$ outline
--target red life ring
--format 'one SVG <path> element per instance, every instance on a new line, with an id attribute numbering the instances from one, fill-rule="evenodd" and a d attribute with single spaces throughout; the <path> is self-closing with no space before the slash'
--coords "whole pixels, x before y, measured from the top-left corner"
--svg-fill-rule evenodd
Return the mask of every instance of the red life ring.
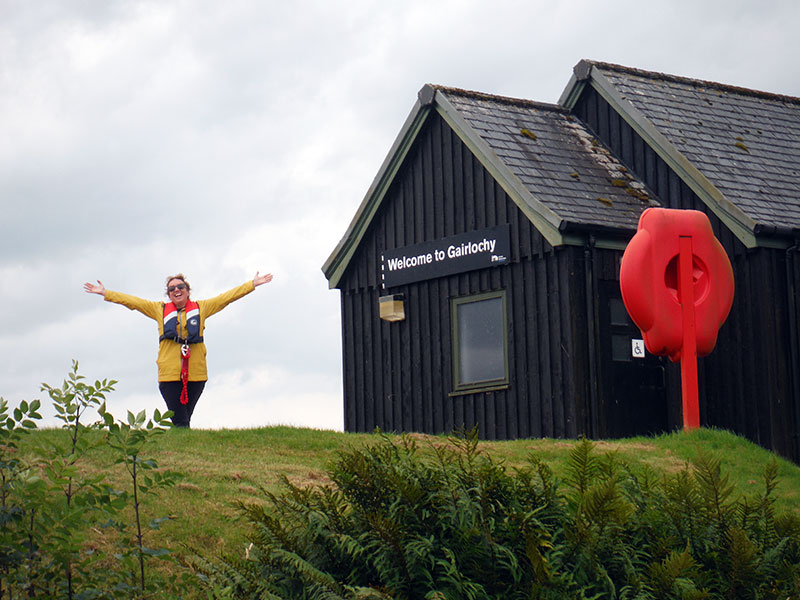
<path id="1" fill-rule="evenodd" d="M 620 285 L 623 301 L 632 319 L 642 332 L 646 347 L 653 354 L 669 356 L 672 361 L 680 360 L 683 341 L 682 309 L 678 292 L 678 268 L 681 238 L 691 238 L 695 324 L 698 357 L 708 355 L 715 346 L 719 329 L 729 314 L 733 302 L 734 284 L 732 268 L 727 255 L 713 233 L 708 217 L 700 211 L 656 208 L 649 208 L 641 214 L 637 231 L 623 254 L 620 270 Z"/>

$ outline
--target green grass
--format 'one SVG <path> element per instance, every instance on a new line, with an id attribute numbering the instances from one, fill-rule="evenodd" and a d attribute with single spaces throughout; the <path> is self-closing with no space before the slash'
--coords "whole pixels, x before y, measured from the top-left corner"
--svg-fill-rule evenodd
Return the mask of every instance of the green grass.
<path id="1" fill-rule="evenodd" d="M 639 437 L 620 440 L 595 441 L 599 453 L 615 452 L 624 460 L 648 465 L 658 470 L 667 471 L 680 470 L 696 458 L 701 449 L 710 452 L 721 459 L 721 469 L 729 475 L 738 495 L 749 495 L 762 489 L 764 464 L 775 457 L 779 465 L 779 482 L 776 507 L 785 511 L 800 510 L 800 466 L 780 457 L 745 439 L 728 431 L 712 429 L 700 429 L 687 433 L 679 432 L 651 437 Z M 496 457 L 504 457 L 509 465 L 522 465 L 530 452 L 534 452 L 548 463 L 558 474 L 574 442 L 570 440 L 516 440 L 505 442 L 491 442 L 484 444 Z"/>
<path id="2" fill-rule="evenodd" d="M 170 430 L 145 447 L 141 457 L 154 459 L 161 469 L 179 474 L 178 483 L 146 498 L 143 509 L 145 521 L 166 516 L 171 518 L 156 532 L 148 533 L 150 547 L 165 547 L 180 555 L 186 552 L 186 547 L 212 552 L 236 551 L 245 545 L 245 527 L 239 520 L 238 502 L 259 502 L 264 500 L 262 489 L 276 491 L 283 476 L 295 483 L 313 483 L 326 481 L 325 466 L 339 448 L 369 439 L 368 435 L 353 435 L 327 431 L 281 427 L 259 429 L 227 430 Z M 116 455 L 110 447 L 99 447 L 78 464 L 80 470 L 89 475 L 104 473 L 115 489 L 130 491 L 131 481 L 123 466 L 114 464 Z M 33 445 L 44 446 L 59 441 L 66 444 L 67 432 L 59 429 L 41 429 L 26 437 L 22 450 Z"/>
<path id="3" fill-rule="evenodd" d="M 284 476 L 296 484 L 317 485 L 329 483 L 325 468 L 339 450 L 373 441 L 376 436 L 284 427 L 241 430 L 172 430 L 161 436 L 144 451 L 143 458 L 154 458 L 161 468 L 178 473 L 181 477 L 176 485 L 147 498 L 143 507 L 144 520 L 170 515 L 159 531 L 147 532 L 146 546 L 169 548 L 178 559 L 191 555 L 192 548 L 208 556 L 218 553 L 243 554 L 247 541 L 247 525 L 240 517 L 239 502 L 264 502 L 262 489 L 277 491 Z M 729 475 L 738 496 L 756 494 L 763 489 L 763 467 L 775 455 L 726 431 L 701 429 L 693 432 L 596 443 L 598 453 L 616 452 L 621 460 L 648 464 L 656 470 L 676 471 L 682 469 L 704 447 L 722 459 L 722 469 Z M 511 468 L 524 466 L 532 452 L 552 467 L 557 476 L 575 442 L 571 440 L 527 440 L 482 443 L 481 448 Z M 800 467 L 778 457 L 779 471 L 776 508 L 780 512 L 797 511 L 800 504 Z M 81 469 L 89 473 L 104 473 L 119 490 L 131 484 L 122 465 L 114 465 L 114 455 L 109 447 L 101 447 L 82 462 Z M 25 438 L 22 453 L 33 444 L 44 445 L 66 434 L 62 429 L 43 429 Z M 411 434 L 421 448 L 443 442 L 444 438 Z M 97 546 L 104 547 L 104 534 L 98 530 Z"/>

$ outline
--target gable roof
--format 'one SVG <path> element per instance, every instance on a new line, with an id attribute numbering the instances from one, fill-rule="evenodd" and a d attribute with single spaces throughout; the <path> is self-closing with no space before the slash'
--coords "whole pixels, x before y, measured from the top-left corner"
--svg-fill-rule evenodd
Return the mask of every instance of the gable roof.
<path id="1" fill-rule="evenodd" d="M 574 68 L 574 74 L 558 103 L 572 109 L 585 85 L 591 85 L 684 180 L 710 209 L 748 246 L 786 244 L 767 237 L 778 235 L 794 237 L 800 233 L 800 99 L 687 78 L 644 71 L 606 63 L 582 61 Z"/>
<path id="2" fill-rule="evenodd" d="M 643 183 L 634 178 L 587 129 L 561 106 L 497 96 L 427 84 L 419 92 L 418 99 L 342 239 L 322 267 L 331 288 L 336 287 L 386 194 L 404 159 L 428 117 L 434 112 L 440 115 L 552 246 L 584 243 L 586 234 L 590 232 L 599 237 L 598 245 L 624 246 L 624 241 L 635 232 L 640 214 L 647 207 L 657 205 Z"/>
<path id="3" fill-rule="evenodd" d="M 445 114 L 445 118 L 451 120 L 460 119 L 483 140 L 500 162 L 526 188 L 524 198 L 536 212 L 546 210 L 554 215 L 562 232 L 578 226 L 635 231 L 641 211 L 657 202 L 652 200 L 644 185 L 633 177 L 587 129 L 582 123 L 559 106 L 505 98 L 439 87 L 440 94 L 455 111 L 455 115 Z"/>

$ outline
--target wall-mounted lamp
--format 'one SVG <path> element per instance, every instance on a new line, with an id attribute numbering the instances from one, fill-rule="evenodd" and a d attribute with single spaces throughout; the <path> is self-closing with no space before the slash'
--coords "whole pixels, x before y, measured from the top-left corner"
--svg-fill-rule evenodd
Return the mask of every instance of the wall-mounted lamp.
<path id="1" fill-rule="evenodd" d="M 404 294 L 393 294 L 379 297 L 380 317 L 383 320 L 392 322 L 397 321 L 401 321 L 405 319 L 404 304 Z"/>

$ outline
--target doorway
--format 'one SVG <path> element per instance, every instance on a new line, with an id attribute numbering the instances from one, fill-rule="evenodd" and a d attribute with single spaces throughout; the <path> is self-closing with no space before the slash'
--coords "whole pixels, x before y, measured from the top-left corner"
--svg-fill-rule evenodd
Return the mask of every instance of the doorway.
<path id="1" fill-rule="evenodd" d="M 629 316 L 622 300 L 618 281 L 600 281 L 598 303 L 601 382 L 605 438 L 616 438 L 655 434 L 668 431 L 668 417 L 665 372 L 667 358 L 650 354 L 644 347 L 641 333 Z"/>

